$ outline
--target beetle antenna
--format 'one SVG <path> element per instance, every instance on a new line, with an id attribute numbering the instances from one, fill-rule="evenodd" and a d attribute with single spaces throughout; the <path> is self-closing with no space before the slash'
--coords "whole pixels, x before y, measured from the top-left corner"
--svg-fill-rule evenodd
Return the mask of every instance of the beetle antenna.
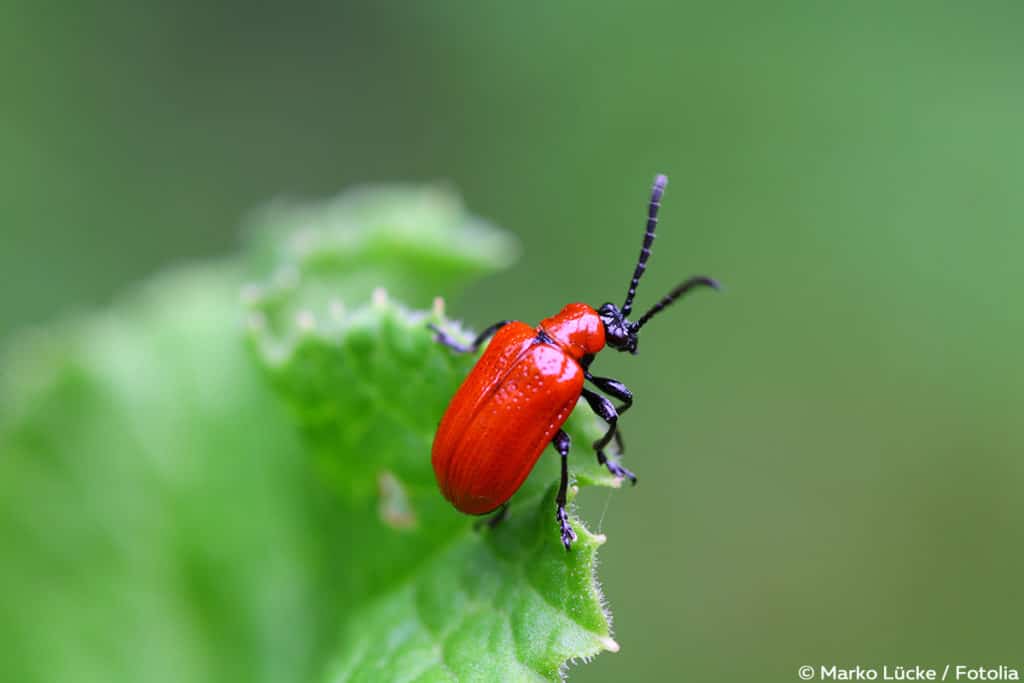
<path id="1" fill-rule="evenodd" d="M 648 215 L 645 235 L 639 257 L 634 271 L 626 298 L 621 310 L 624 317 L 629 315 L 639 281 L 645 271 L 647 262 L 650 256 L 650 249 L 653 243 L 658 220 L 658 212 L 663 194 L 668 181 L 667 176 L 659 173 L 655 179 L 648 207 Z"/>
<path id="2" fill-rule="evenodd" d="M 690 291 L 699 287 L 709 287 L 716 290 L 720 290 L 721 286 L 717 281 L 709 277 L 703 276 L 695 276 L 685 281 L 676 287 L 667 294 L 640 318 L 634 324 L 634 331 L 638 330 L 652 318 L 665 308 Z"/>

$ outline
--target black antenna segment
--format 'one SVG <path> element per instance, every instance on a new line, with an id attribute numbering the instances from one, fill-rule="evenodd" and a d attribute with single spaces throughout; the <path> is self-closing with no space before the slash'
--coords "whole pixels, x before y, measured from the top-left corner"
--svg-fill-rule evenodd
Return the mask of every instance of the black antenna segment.
<path id="1" fill-rule="evenodd" d="M 667 176 L 663 174 L 658 174 L 655 179 L 648 207 L 648 214 L 646 230 L 641 251 L 634 271 L 626 298 L 621 310 L 623 317 L 628 316 L 632 309 L 632 304 L 640 278 L 644 274 L 654 240 L 658 219 L 658 213 L 662 197 L 668 181 Z"/>
<path id="2" fill-rule="evenodd" d="M 720 290 L 721 286 L 717 281 L 709 277 L 703 276 L 695 276 L 685 281 L 672 290 L 647 311 L 643 316 L 636 321 L 634 331 L 638 330 L 643 326 L 652 318 L 665 308 L 690 291 L 699 287 L 709 287 L 716 290 Z"/>

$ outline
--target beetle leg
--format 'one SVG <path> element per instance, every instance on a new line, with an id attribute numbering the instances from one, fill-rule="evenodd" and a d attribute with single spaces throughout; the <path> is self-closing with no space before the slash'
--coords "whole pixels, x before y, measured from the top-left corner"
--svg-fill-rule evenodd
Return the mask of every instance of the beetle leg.
<path id="1" fill-rule="evenodd" d="M 560 525 L 561 535 L 561 540 L 567 551 L 571 550 L 571 544 L 577 538 L 576 534 L 568 520 L 568 516 L 565 509 L 568 484 L 568 457 L 571 441 L 567 433 L 560 429 L 553 438 L 552 444 L 561 456 L 561 474 L 560 483 L 556 499 L 557 510 L 556 517 Z"/>
<path id="2" fill-rule="evenodd" d="M 622 434 L 621 428 L 617 427 L 615 432 L 614 439 L 620 458 L 624 454 L 625 450 Z"/>
<path id="3" fill-rule="evenodd" d="M 622 400 L 623 404 L 616 409 L 619 416 L 620 416 L 633 405 L 633 394 L 623 383 L 611 378 L 593 376 L 589 372 L 585 372 L 585 377 L 601 390 L 612 397 Z M 621 427 L 616 427 L 614 435 L 614 440 L 620 456 L 625 453 L 625 448 L 622 435 Z"/>
<path id="4" fill-rule="evenodd" d="M 604 465 L 614 476 L 628 478 L 634 486 L 637 478 L 633 473 L 616 462 L 608 459 L 604 452 L 605 447 L 614 438 L 617 431 L 617 423 L 619 414 L 610 400 L 588 389 L 583 389 L 582 394 L 596 414 L 604 420 L 609 426 L 608 431 L 593 444 L 599 464 Z"/>
<path id="5" fill-rule="evenodd" d="M 496 323 L 483 330 L 473 341 L 470 345 L 463 345 L 433 324 L 428 324 L 427 327 L 436 333 L 435 340 L 442 345 L 451 349 L 459 353 L 475 353 L 484 342 L 492 336 L 502 327 L 512 321 L 504 320 Z"/>
<path id="6" fill-rule="evenodd" d="M 633 393 L 621 382 L 611 378 L 594 376 L 586 371 L 585 378 L 594 384 L 598 389 L 612 397 L 623 401 L 622 405 L 616 408 L 618 415 L 622 415 L 632 406 L 633 400 Z"/>
<path id="7" fill-rule="evenodd" d="M 477 520 L 474 525 L 474 529 L 478 531 L 485 525 L 490 529 L 496 528 L 507 516 L 509 503 L 505 501 L 489 518 Z"/>

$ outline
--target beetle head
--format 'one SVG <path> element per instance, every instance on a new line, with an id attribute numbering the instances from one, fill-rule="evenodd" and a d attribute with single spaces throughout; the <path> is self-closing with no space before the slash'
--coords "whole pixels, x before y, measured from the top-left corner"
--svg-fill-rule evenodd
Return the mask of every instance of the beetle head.
<path id="1" fill-rule="evenodd" d="M 608 346 L 619 351 L 626 351 L 636 355 L 637 349 L 638 337 L 637 333 L 638 327 L 635 323 L 629 322 L 618 306 L 609 302 L 601 306 L 598 312 L 605 329 L 605 341 Z"/>

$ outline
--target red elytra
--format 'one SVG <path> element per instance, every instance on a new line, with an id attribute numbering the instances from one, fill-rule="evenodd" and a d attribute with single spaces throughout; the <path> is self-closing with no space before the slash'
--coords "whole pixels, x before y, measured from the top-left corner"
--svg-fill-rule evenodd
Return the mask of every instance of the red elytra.
<path id="1" fill-rule="evenodd" d="M 522 322 L 501 321 L 487 328 L 468 346 L 463 346 L 431 324 L 439 343 L 459 352 L 474 352 L 488 337 L 494 337 L 449 404 L 436 433 L 432 449 L 432 463 L 441 492 L 458 510 L 470 514 L 485 514 L 500 508 L 499 519 L 508 501 L 525 480 L 549 442 L 561 454 L 561 479 L 556 501 L 556 516 L 561 528 L 561 539 L 567 550 L 576 536 L 565 511 L 570 439 L 561 428 L 581 396 L 608 425 L 608 431 L 593 444 L 599 462 L 616 475 L 636 480 L 633 474 L 605 455 L 604 448 L 615 438 L 622 449 L 617 426 L 619 416 L 632 405 L 632 393 L 618 380 L 592 375 L 588 370 L 596 354 L 606 346 L 636 354 L 638 332 L 652 317 L 693 288 L 703 286 L 718 288 L 716 280 L 702 276 L 690 278 L 671 291 L 635 322 L 628 319 L 637 285 L 646 267 L 657 224 L 657 215 L 667 178 L 661 174 L 654 180 L 644 241 L 623 307 L 606 302 L 598 311 L 584 303 L 572 303 L 534 328 Z M 623 402 L 616 408 L 609 399 L 584 386 L 586 380 L 610 396 Z"/>
<path id="2" fill-rule="evenodd" d="M 556 316 L 546 319 L 535 329 L 522 322 L 512 322 L 502 327 L 456 393 L 437 430 L 432 451 L 432 463 L 444 496 L 460 511 L 471 514 L 483 514 L 493 511 L 508 500 L 524 481 L 544 449 L 569 416 L 583 390 L 584 371 L 579 362 L 584 355 L 598 353 L 604 346 L 604 330 L 597 312 L 589 306 L 578 303 L 568 305 Z M 544 334 L 551 340 L 537 343 L 538 334 Z"/>

